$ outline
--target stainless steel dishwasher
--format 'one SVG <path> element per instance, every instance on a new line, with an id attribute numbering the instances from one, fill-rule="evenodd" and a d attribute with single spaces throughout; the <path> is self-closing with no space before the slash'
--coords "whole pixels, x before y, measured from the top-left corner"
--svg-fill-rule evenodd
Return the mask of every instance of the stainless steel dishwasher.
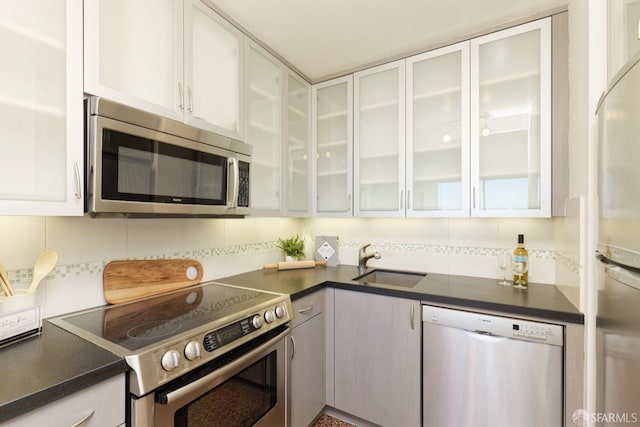
<path id="1" fill-rule="evenodd" d="M 563 326 L 446 308 L 422 305 L 423 331 L 423 427 L 501 426 L 536 427 L 562 426 L 563 414 Z"/>

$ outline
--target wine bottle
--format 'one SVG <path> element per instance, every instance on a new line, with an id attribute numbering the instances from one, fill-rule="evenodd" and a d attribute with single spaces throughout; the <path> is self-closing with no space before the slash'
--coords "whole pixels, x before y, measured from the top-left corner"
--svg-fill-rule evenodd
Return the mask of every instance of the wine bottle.
<path id="1" fill-rule="evenodd" d="M 513 253 L 513 257 L 514 287 L 519 288 L 527 288 L 528 284 L 528 252 L 524 245 L 524 234 L 518 234 L 518 244 Z"/>

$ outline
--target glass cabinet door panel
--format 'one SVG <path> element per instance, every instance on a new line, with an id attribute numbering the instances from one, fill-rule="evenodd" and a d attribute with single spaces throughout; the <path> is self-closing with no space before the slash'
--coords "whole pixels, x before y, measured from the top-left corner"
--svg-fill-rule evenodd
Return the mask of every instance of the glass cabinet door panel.
<path id="1" fill-rule="evenodd" d="M 107 96 L 111 99 L 182 120 L 182 111 L 180 107 L 178 82 L 182 82 L 182 60 L 183 2 L 175 0 L 87 0 L 85 6 L 85 91 L 96 95 Z"/>
<path id="2" fill-rule="evenodd" d="M 0 54 L 4 64 L 0 69 L 0 211 L 6 215 L 82 215 L 82 187 L 80 176 L 83 166 L 82 113 L 82 3 L 76 1 L 54 0 L 0 2 Z"/>
<path id="3" fill-rule="evenodd" d="M 185 13 L 185 23 L 191 23 L 189 27 L 185 26 L 185 41 L 186 51 L 190 53 L 190 60 L 185 61 L 186 116 L 185 121 L 207 129 L 211 123 L 213 131 L 221 131 L 228 136 L 240 139 L 241 133 L 240 115 L 242 51 L 243 41 L 242 34 L 198 0 L 187 5 L 191 11 Z"/>
<path id="4" fill-rule="evenodd" d="M 281 65 L 267 54 L 250 44 L 247 53 L 247 75 L 246 136 L 247 142 L 253 146 L 252 162 L 250 171 L 251 175 L 251 205 L 253 209 L 267 211 L 279 211 L 281 206 L 280 200 L 281 124 Z"/>
<path id="5" fill-rule="evenodd" d="M 510 211 L 515 216 L 550 215 L 550 25 L 547 19 L 489 35 L 472 41 L 472 149 L 475 155 L 473 164 L 474 213 L 508 215 Z"/>
<path id="6" fill-rule="evenodd" d="M 468 115 L 469 101 L 468 42 L 459 44 L 410 58 L 407 63 L 410 102 L 408 104 L 408 157 L 407 180 L 410 180 L 409 189 L 409 216 L 465 216 L 469 214 L 468 196 L 469 180 L 469 120 Z"/>
<path id="7" fill-rule="evenodd" d="M 287 206 L 287 211 L 292 214 L 306 214 L 310 212 L 310 138 L 310 89 L 309 85 L 289 74 L 287 80 L 287 131 L 286 152 L 287 166 L 286 170 Z"/>
<path id="8" fill-rule="evenodd" d="M 635 56 L 640 50 L 640 0 L 608 0 L 608 48 L 609 64 L 608 76 L 611 80 L 628 60 Z"/>
<path id="9" fill-rule="evenodd" d="M 314 120 L 315 130 L 314 134 L 316 155 L 315 166 L 316 192 L 316 212 L 324 214 L 351 215 L 352 157 L 352 78 L 350 76 L 326 83 L 314 86 Z"/>
<path id="10" fill-rule="evenodd" d="M 355 175 L 357 194 L 356 215 L 404 215 L 404 60 L 396 63 L 388 64 L 361 72 L 355 74 L 355 110 L 354 143 L 356 164 Z"/>

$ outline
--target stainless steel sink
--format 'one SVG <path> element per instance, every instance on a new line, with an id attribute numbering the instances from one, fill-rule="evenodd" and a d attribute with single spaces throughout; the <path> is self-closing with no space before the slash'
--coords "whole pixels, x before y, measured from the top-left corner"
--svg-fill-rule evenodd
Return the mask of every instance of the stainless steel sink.
<path id="1" fill-rule="evenodd" d="M 363 275 L 356 277 L 353 280 L 363 284 L 374 284 L 407 287 L 413 287 L 428 274 L 422 273 L 377 269 L 376 269 Z"/>

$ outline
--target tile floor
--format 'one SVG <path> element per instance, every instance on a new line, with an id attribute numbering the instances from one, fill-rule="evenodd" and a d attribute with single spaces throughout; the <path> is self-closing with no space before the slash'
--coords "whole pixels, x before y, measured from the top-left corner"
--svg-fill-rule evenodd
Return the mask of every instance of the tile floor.
<path id="1" fill-rule="evenodd" d="M 354 425 L 330 416 L 326 414 L 322 414 L 314 423 L 311 427 L 356 427 Z"/>

